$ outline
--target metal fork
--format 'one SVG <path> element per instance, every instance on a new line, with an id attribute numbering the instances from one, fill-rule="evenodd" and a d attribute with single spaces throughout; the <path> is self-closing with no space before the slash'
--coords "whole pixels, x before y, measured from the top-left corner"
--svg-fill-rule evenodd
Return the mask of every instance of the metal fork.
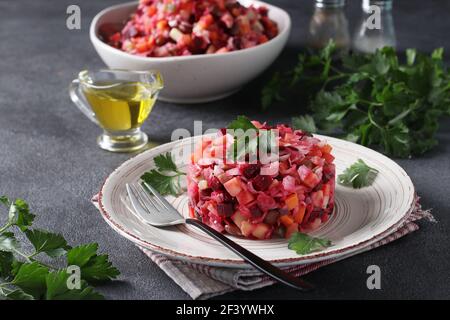
<path id="1" fill-rule="evenodd" d="M 181 224 L 188 224 L 194 226 L 203 231 L 242 258 L 252 265 L 252 266 L 276 280 L 295 289 L 305 291 L 311 290 L 314 287 L 310 284 L 285 272 L 239 245 L 222 234 L 207 225 L 196 219 L 186 219 L 162 196 L 149 184 L 143 182 L 147 192 L 141 184 L 126 184 L 126 188 L 132 205 L 137 215 L 150 225 L 157 227 L 171 226 Z"/>

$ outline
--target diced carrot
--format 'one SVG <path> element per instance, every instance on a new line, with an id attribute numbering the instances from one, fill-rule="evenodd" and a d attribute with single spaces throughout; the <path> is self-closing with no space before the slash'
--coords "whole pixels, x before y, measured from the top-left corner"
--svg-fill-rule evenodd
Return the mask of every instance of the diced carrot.
<path id="1" fill-rule="evenodd" d="M 329 153 L 324 153 L 322 156 L 324 160 L 328 163 L 332 163 L 334 161 L 335 157 Z"/>
<path id="2" fill-rule="evenodd" d="M 293 218 L 294 216 L 294 221 L 299 224 L 301 224 L 303 220 L 305 213 L 306 209 L 306 205 L 303 203 L 299 205 L 298 210 L 298 211 L 294 213 Z"/>
<path id="3" fill-rule="evenodd" d="M 280 217 L 280 222 L 286 227 L 288 227 L 294 223 L 294 221 L 291 217 L 287 215 L 284 215 Z"/>
<path id="4" fill-rule="evenodd" d="M 150 35 L 148 39 L 147 43 L 149 47 L 153 47 L 155 43 L 155 37 L 152 35 Z"/>
<path id="5" fill-rule="evenodd" d="M 167 28 L 168 27 L 168 23 L 167 20 L 163 19 L 163 20 L 158 21 L 156 26 L 158 30 L 162 30 Z"/>
<path id="6" fill-rule="evenodd" d="M 193 207 L 189 206 L 189 214 L 190 218 L 195 218 L 195 212 Z"/>
<path id="7" fill-rule="evenodd" d="M 269 39 L 266 37 L 268 36 L 262 35 L 259 37 L 259 41 L 261 44 L 267 42 Z"/>
<path id="8" fill-rule="evenodd" d="M 292 234 L 298 231 L 298 224 L 296 223 L 292 223 L 291 225 L 287 227 L 285 235 L 285 238 L 288 239 L 292 236 Z"/>
<path id="9" fill-rule="evenodd" d="M 291 210 L 297 207 L 298 205 L 298 198 L 296 193 L 294 193 L 292 194 L 286 198 L 285 202 L 289 210 Z"/>
<path id="10" fill-rule="evenodd" d="M 210 14 L 208 14 L 204 16 L 200 19 L 205 22 L 206 26 L 207 26 L 211 25 L 214 21 L 214 17 Z"/>
<path id="11" fill-rule="evenodd" d="M 157 9 L 155 5 L 152 5 L 148 7 L 147 11 L 147 15 L 150 17 L 154 15 L 157 11 Z"/>
<path id="12" fill-rule="evenodd" d="M 329 153 L 327 154 L 331 153 L 332 147 L 328 144 L 324 145 L 321 149 L 323 154 L 324 153 Z"/>
<path id="13" fill-rule="evenodd" d="M 136 50 L 140 53 L 147 51 L 148 51 L 148 46 L 146 42 L 138 42 L 136 45 Z"/>

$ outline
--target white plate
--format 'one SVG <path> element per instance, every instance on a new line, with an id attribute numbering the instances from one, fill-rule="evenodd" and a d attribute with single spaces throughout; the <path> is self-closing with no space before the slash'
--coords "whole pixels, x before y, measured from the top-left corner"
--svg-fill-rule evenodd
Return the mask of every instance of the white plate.
<path id="1" fill-rule="evenodd" d="M 337 174 L 341 173 L 346 168 L 360 158 L 380 172 L 372 186 L 357 190 L 337 185 L 335 197 L 336 205 L 334 213 L 328 221 L 312 234 L 332 240 L 333 245 L 324 250 L 300 256 L 287 248 L 287 241 L 283 239 L 259 240 L 249 240 L 229 236 L 236 242 L 263 258 L 279 266 L 288 266 L 314 262 L 346 255 L 369 245 L 395 231 L 412 211 L 414 199 L 414 187 L 410 178 L 402 168 L 385 156 L 372 150 L 356 144 L 330 137 L 317 135 L 318 138 L 328 141 L 333 147 Z M 184 225 L 166 228 L 155 228 L 144 223 L 133 215 L 126 193 L 125 184 L 138 181 L 141 175 L 154 167 L 152 159 L 159 154 L 169 152 L 178 155 L 182 149 L 193 144 L 198 137 L 194 137 L 165 144 L 140 154 L 124 163 L 107 178 L 101 190 L 99 198 L 100 210 L 104 218 L 115 231 L 138 245 L 174 258 L 208 265 L 238 268 L 246 268 L 251 267 L 239 257 L 197 229 Z M 188 216 L 187 196 L 167 197 L 184 216 Z M 187 160 L 178 162 L 181 168 Z"/>

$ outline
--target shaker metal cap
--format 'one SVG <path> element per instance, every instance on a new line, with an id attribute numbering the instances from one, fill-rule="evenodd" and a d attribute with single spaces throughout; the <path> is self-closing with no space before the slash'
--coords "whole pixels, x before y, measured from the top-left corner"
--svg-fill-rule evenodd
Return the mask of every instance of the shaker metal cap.
<path id="1" fill-rule="evenodd" d="M 381 9 L 388 10 L 392 9 L 393 3 L 393 1 L 391 0 L 363 0 L 362 5 L 363 10 L 367 12 L 368 11 L 369 11 L 371 6 L 377 6 L 381 8 Z"/>
<path id="2" fill-rule="evenodd" d="M 341 7 L 345 6 L 345 0 L 316 0 L 316 7 L 323 8 L 334 8 Z"/>

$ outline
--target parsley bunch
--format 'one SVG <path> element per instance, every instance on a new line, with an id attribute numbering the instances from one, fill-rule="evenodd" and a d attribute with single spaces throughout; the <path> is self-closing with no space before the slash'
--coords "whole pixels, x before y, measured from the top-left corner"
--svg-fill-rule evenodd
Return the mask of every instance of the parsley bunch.
<path id="1" fill-rule="evenodd" d="M 0 230 L 0 299 L 9 299 L 32 300 L 40 299 L 55 300 L 82 300 L 103 299 L 102 295 L 94 290 L 92 285 L 116 278 L 120 273 L 111 263 L 106 254 L 97 254 L 98 244 L 94 243 L 73 247 L 69 246 L 62 235 L 38 229 L 31 229 L 35 215 L 30 212 L 28 204 L 23 199 L 17 199 L 13 202 L 3 195 L 0 202 L 9 209 L 7 222 Z M 79 266 L 81 280 L 79 289 L 75 287 L 70 289 L 68 285 L 72 273 L 67 269 L 71 266 Z M 38 258 L 47 255 L 50 260 L 58 258 L 64 260 L 64 267 L 60 268 L 43 262 Z M 34 249 L 30 252 L 24 251 L 19 240 L 15 235 L 19 233 L 23 234 L 31 244 Z"/>
<path id="2" fill-rule="evenodd" d="M 305 116 L 294 118 L 293 123 L 297 128 L 310 131 L 316 129 L 321 132 L 340 134 L 348 140 L 380 149 L 389 155 L 403 158 L 422 154 L 431 149 L 438 143 L 435 137 L 441 116 L 450 115 L 450 71 L 444 66 L 442 49 L 437 49 L 429 56 L 419 53 L 413 49 L 406 50 L 406 63 L 400 63 L 394 48 L 386 47 L 373 54 L 350 54 L 334 60 L 335 44 L 331 42 L 319 54 L 301 55 L 297 64 L 292 71 L 284 74 L 277 73 L 262 91 L 262 105 L 266 108 L 275 101 L 282 99 L 284 87 L 291 91 L 302 90 L 313 93 L 309 96 L 309 107 L 311 111 L 311 117 Z"/>

